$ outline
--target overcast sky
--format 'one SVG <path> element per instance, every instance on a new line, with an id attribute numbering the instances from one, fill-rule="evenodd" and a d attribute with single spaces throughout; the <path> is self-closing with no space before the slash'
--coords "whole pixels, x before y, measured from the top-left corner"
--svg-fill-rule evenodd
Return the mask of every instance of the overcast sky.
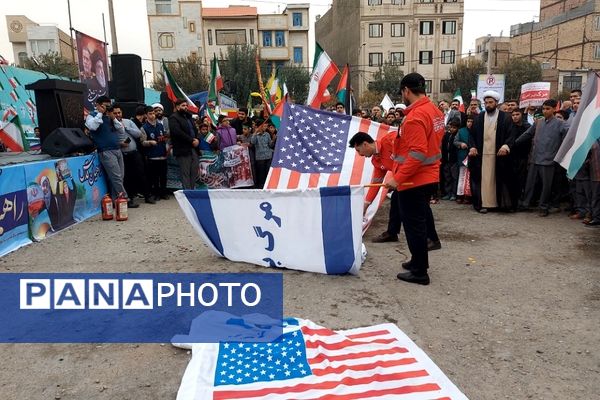
<path id="1" fill-rule="evenodd" d="M 475 38 L 489 34 L 496 36 L 502 33 L 507 37 L 510 32 L 510 25 L 539 19 L 539 8 L 540 0 L 465 0 L 465 14 L 463 44 L 463 53 L 474 50 Z M 145 0 L 113 0 L 114 5 L 119 53 L 137 53 L 144 59 L 151 59 L 147 17 Z M 40 24 L 54 24 L 64 31 L 69 33 L 69 24 L 67 8 L 67 0 L 20 0 L 16 1 L 0 0 L 2 15 L 17 15 L 22 14 Z M 110 30 L 108 18 L 107 0 L 71 0 L 71 11 L 73 28 L 100 39 L 104 39 L 102 13 L 105 13 L 107 42 L 110 42 Z M 246 4 L 258 7 L 259 13 L 270 13 L 282 11 L 287 3 L 310 3 L 311 19 L 313 23 L 316 15 L 323 14 L 329 9 L 331 1 L 326 0 L 284 1 L 270 0 L 251 1 L 247 0 L 203 0 L 203 7 L 222 7 L 231 4 Z M 8 39 L 6 20 L 3 16 L 0 20 L 0 54 L 13 63 L 12 47 Z M 314 25 L 312 25 L 310 41 L 314 41 Z M 150 63 L 144 63 L 145 70 L 151 68 Z M 310 42 L 311 57 L 315 46 Z"/>

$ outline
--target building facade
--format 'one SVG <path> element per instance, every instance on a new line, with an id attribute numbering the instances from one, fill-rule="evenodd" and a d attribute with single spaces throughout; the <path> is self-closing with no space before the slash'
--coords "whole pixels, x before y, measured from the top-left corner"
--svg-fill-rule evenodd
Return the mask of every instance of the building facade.
<path id="1" fill-rule="evenodd" d="M 584 83 L 588 70 L 595 70 L 600 69 L 600 0 L 540 0 L 540 22 L 529 22 L 511 26 L 511 57 L 517 57 L 536 60 L 542 64 L 544 77 L 549 79 L 558 93 L 575 89 L 581 88 Z"/>
<path id="2" fill-rule="evenodd" d="M 471 53 L 472 57 L 485 63 L 488 74 L 495 74 L 499 73 L 501 68 L 510 58 L 510 37 L 498 37 L 489 35 L 483 37 L 477 38 L 475 42 L 476 50 L 475 48 L 475 53 Z"/>
<path id="3" fill-rule="evenodd" d="M 71 37 L 54 25 L 41 25 L 31 20 L 23 15 L 7 15 L 6 18 L 9 40 L 11 42 L 15 64 L 22 66 L 24 62 L 27 58 L 49 53 L 57 53 L 62 57 L 70 61 L 77 61 L 76 56 L 77 52 L 72 50 L 71 43 Z"/>
<path id="4" fill-rule="evenodd" d="M 397 64 L 404 73 L 417 72 L 423 75 L 426 79 L 428 95 L 435 99 L 451 94 L 449 82 L 451 67 L 455 65 L 461 54 L 464 11 L 464 0 L 334 0 L 331 9 L 316 22 L 316 39 L 338 65 L 350 63 L 353 87 L 359 94 L 368 89 L 368 84 L 380 67 L 386 63 Z"/>
<path id="5" fill-rule="evenodd" d="M 146 0 L 154 72 L 160 71 L 160 60 L 173 61 L 180 57 L 197 56 L 200 63 L 208 67 L 210 59 L 215 55 L 219 58 L 227 58 L 227 49 L 228 45 L 245 44 L 256 46 L 261 60 L 271 61 L 280 64 L 294 64 L 308 67 L 308 57 L 309 4 L 298 4 L 290 5 L 280 14 L 258 14 L 256 7 L 244 6 L 232 6 L 221 8 L 203 8 L 201 0 Z"/>

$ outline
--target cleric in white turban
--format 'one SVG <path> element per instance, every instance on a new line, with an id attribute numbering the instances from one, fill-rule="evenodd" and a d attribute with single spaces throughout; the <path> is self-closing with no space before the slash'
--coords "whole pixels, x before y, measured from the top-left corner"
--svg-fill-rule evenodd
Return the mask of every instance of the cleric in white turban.
<path id="1" fill-rule="evenodd" d="M 484 102 L 486 98 L 491 98 L 498 102 L 500 101 L 500 94 L 496 91 L 492 90 L 488 90 L 483 93 L 483 96 Z"/>

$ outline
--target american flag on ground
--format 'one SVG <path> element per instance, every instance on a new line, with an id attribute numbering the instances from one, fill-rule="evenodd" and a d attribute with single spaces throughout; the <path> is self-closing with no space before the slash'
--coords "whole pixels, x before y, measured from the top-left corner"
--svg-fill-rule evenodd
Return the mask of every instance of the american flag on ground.
<path id="1" fill-rule="evenodd" d="M 184 375 L 177 399 L 182 400 L 268 399 L 273 400 L 306 399 L 361 399 L 452 400 L 467 399 L 420 348 L 392 323 L 338 332 L 317 325 L 308 320 L 288 319 L 291 323 L 284 328 L 284 334 L 280 341 L 271 343 L 242 343 L 192 344 L 193 355 Z"/>

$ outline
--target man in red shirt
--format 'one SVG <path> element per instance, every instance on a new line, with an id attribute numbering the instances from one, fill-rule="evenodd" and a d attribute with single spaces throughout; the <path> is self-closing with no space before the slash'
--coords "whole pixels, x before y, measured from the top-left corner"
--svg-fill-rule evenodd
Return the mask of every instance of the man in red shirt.
<path id="1" fill-rule="evenodd" d="M 387 187 L 398 191 L 398 207 L 405 230 L 406 238 L 411 255 L 411 260 L 401 266 L 409 271 L 397 274 L 398 279 L 408 282 L 426 285 L 431 282 L 427 272 L 429 266 L 428 259 L 427 237 L 438 240 L 432 212 L 429 203 L 430 194 L 436 189 L 439 178 L 439 166 L 441 155 L 441 142 L 445 131 L 444 116 L 426 95 L 424 78 L 420 74 L 410 73 L 402 79 L 400 89 L 407 107 L 402 128 L 395 137 L 387 135 L 379 142 L 379 147 L 373 152 L 373 141 L 370 142 L 359 133 L 351 139 L 350 144 L 360 154 L 368 157 L 380 152 L 382 156 L 372 159 L 376 170 L 374 174 L 375 178 L 384 176 L 387 169 L 393 173 L 393 178 L 386 183 Z M 367 201 L 373 196 L 368 192 Z"/>

